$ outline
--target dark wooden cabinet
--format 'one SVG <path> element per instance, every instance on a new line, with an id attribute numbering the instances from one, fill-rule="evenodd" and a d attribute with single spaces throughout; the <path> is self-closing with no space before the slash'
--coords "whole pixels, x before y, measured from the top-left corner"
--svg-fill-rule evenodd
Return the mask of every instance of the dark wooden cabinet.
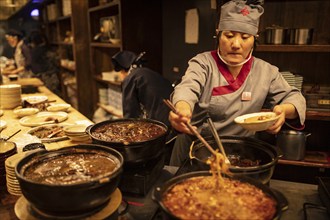
<path id="1" fill-rule="evenodd" d="M 137 1 L 121 0 L 106 1 L 102 4 L 97 0 L 89 0 L 88 18 L 90 54 L 90 62 L 92 79 L 94 107 L 101 106 L 107 111 L 116 116 L 121 116 L 118 112 L 118 102 L 121 97 L 117 97 L 113 100 L 108 105 L 100 104 L 100 94 L 102 90 L 106 89 L 109 97 L 109 92 L 120 92 L 121 88 L 121 83 L 114 81 L 105 80 L 101 77 L 103 72 L 112 72 L 114 68 L 111 62 L 111 57 L 116 53 L 123 50 L 129 50 L 138 54 L 144 51 L 146 52 L 145 58 L 149 61 L 147 66 L 161 72 L 162 66 L 162 25 L 161 21 L 162 17 L 160 1 L 151 1 L 141 0 Z"/>

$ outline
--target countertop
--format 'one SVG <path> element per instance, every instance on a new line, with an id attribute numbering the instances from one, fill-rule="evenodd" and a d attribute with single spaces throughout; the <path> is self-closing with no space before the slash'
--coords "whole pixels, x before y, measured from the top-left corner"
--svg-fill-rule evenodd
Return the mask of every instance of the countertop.
<path id="1" fill-rule="evenodd" d="M 1 131 L 1 137 L 7 137 L 14 133 L 20 129 L 21 131 L 12 138 L 10 140 L 12 141 L 19 138 L 21 134 L 25 134 L 33 127 L 22 126 L 19 121 L 20 119 L 13 113 L 13 109 L 3 109 L 3 114 L 0 119 L 3 120 L 7 123 L 7 127 Z M 79 112 L 79 111 L 72 107 L 68 111 L 68 119 L 58 124 L 79 124 L 77 123 L 84 124 L 92 124 L 93 122 Z M 23 94 L 22 93 L 22 97 L 34 96 L 38 96 L 40 95 L 48 97 L 48 100 L 55 100 L 56 104 L 64 103 L 66 102 L 53 93 L 47 88 L 44 86 L 39 86 L 37 93 Z M 65 140 L 63 141 L 47 143 L 44 143 L 47 150 L 52 150 L 67 146 L 77 144 L 69 140 Z M 22 81 L 25 82 L 28 86 L 28 82 Z"/>

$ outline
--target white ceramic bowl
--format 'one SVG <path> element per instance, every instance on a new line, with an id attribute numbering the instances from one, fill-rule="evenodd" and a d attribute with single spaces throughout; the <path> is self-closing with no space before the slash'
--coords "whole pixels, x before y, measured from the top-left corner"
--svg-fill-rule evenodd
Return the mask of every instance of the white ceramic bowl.
<path id="1" fill-rule="evenodd" d="M 261 131 L 266 130 L 271 126 L 278 120 L 279 116 L 277 115 L 273 112 L 259 112 L 257 113 L 253 113 L 240 116 L 235 118 L 234 121 L 241 126 L 246 129 L 252 131 Z"/>
<path id="2" fill-rule="evenodd" d="M 26 116 L 33 115 L 39 112 L 39 109 L 35 108 L 23 108 L 19 109 L 16 109 L 12 112 L 18 117 L 22 117 Z"/>
<path id="3" fill-rule="evenodd" d="M 84 142 L 90 140 L 90 136 L 87 134 L 85 135 L 73 136 L 69 136 L 69 135 L 67 136 L 71 139 L 70 140 L 78 142 Z"/>
<path id="4" fill-rule="evenodd" d="M 64 103 L 62 104 L 53 104 L 47 107 L 47 111 L 53 112 L 62 111 L 68 111 L 71 106 L 72 105 Z"/>
<path id="5" fill-rule="evenodd" d="M 86 134 L 86 128 L 89 126 L 85 125 L 70 125 L 63 128 L 63 129 L 66 134 L 79 135 Z"/>

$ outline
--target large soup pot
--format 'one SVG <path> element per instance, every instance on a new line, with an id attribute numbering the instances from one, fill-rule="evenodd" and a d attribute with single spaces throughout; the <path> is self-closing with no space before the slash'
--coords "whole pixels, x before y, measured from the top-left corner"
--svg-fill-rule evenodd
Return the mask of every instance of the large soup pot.
<path id="1" fill-rule="evenodd" d="M 89 126 L 86 131 L 92 139 L 93 143 L 111 147 L 119 151 L 123 156 L 125 165 L 132 165 L 148 161 L 161 155 L 165 149 L 166 136 L 168 132 L 168 127 L 164 123 L 154 120 L 150 119 L 130 118 L 122 119 L 109 120 L 105 121 Z M 98 128 L 109 125 L 118 124 L 122 122 L 126 123 L 126 122 L 134 124 L 140 122 L 145 122 L 153 124 L 158 125 L 160 129 L 164 131 L 161 135 L 154 136 L 145 141 L 131 142 L 127 143 L 123 141 L 108 141 L 104 139 L 99 138 L 95 133 Z M 130 133 L 131 136 L 131 132 L 126 132 Z"/>
<path id="2" fill-rule="evenodd" d="M 87 144 L 82 144 L 63 148 L 58 150 L 49 151 L 45 150 L 39 150 L 28 155 L 18 162 L 15 172 L 23 195 L 33 207 L 44 212 L 61 216 L 81 214 L 83 212 L 88 212 L 101 207 L 108 202 L 112 194 L 118 186 L 122 173 L 123 159 L 122 155 L 114 149 L 97 145 Z M 53 160 L 65 156 L 74 156 L 78 154 L 82 156 L 86 155 L 99 156 L 114 162 L 114 167 L 113 171 L 100 174 L 80 182 L 65 183 L 43 183 L 40 181 L 35 181 L 30 178 L 26 178 L 26 171 L 30 168 L 34 166 L 42 167 L 47 170 L 47 161 Z"/>
<path id="3" fill-rule="evenodd" d="M 222 136 L 221 140 L 227 156 L 230 160 L 239 158 L 241 160 L 246 159 L 254 162 L 259 161 L 258 165 L 241 167 L 237 166 L 230 166 L 229 169 L 232 173 L 247 176 L 256 179 L 260 181 L 264 184 L 267 184 L 271 178 L 276 164 L 281 156 L 281 154 L 278 149 L 271 145 L 267 143 L 252 137 L 228 136 Z M 195 164 L 198 168 L 198 170 L 208 170 L 211 168 L 206 164 L 206 160 L 212 155 L 209 151 L 200 141 L 196 141 L 195 145 L 194 145 L 192 150 L 192 154 L 194 158 L 197 162 Z M 209 136 L 204 139 L 215 149 L 219 149 L 213 137 Z"/>
<path id="4" fill-rule="evenodd" d="M 180 219 L 172 214 L 170 210 L 164 205 L 163 200 L 164 196 L 172 187 L 181 182 L 193 177 L 205 176 L 209 176 L 212 174 L 208 171 L 194 171 L 177 176 L 171 179 L 166 182 L 161 186 L 155 187 L 152 194 L 152 199 L 157 202 L 160 207 L 165 215 L 165 219 Z M 288 204 L 286 198 L 279 192 L 271 190 L 268 186 L 263 184 L 256 180 L 245 176 L 238 175 L 234 175 L 231 177 L 226 177 L 231 179 L 238 180 L 241 182 L 250 184 L 261 190 L 264 193 L 276 201 L 276 211 L 272 219 L 279 219 L 282 213 L 282 211 L 286 209 Z M 195 212 L 193 209 L 190 211 Z"/>

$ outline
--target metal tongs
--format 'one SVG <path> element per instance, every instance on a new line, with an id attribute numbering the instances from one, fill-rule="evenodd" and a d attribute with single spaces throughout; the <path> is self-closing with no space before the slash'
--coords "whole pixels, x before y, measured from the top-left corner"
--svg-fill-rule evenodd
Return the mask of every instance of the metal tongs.
<path id="1" fill-rule="evenodd" d="M 207 142 L 198 132 L 188 121 L 186 124 L 189 129 L 206 147 L 212 154 L 216 155 L 216 152 Z M 174 113 L 178 114 L 178 113 L 175 107 L 169 100 L 165 99 L 163 99 L 163 101 Z"/>
<path id="2" fill-rule="evenodd" d="M 210 127 L 210 129 L 215 139 L 216 143 L 220 150 L 220 151 L 223 155 L 225 159 L 225 163 L 229 165 L 230 165 L 230 162 L 226 155 L 224 148 L 220 139 L 219 134 L 218 134 L 213 122 L 209 115 L 207 115 L 207 121 Z"/>

